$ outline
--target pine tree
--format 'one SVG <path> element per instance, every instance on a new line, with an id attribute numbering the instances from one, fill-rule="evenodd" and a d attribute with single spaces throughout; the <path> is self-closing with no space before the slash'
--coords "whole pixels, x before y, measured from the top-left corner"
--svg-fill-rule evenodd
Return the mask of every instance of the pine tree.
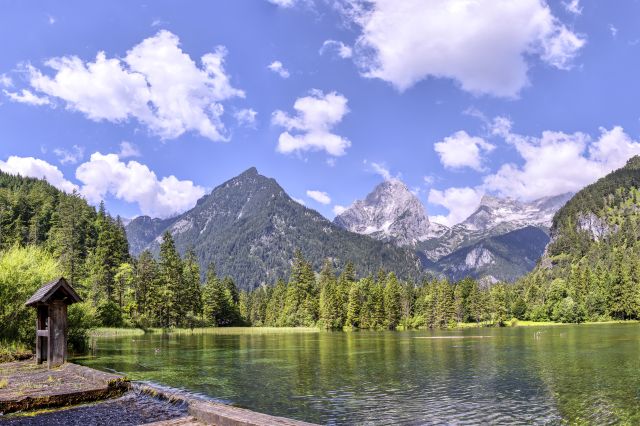
<path id="1" fill-rule="evenodd" d="M 361 323 L 361 309 L 364 297 L 362 290 L 361 282 L 356 282 L 351 285 L 349 292 L 348 304 L 345 324 L 347 327 L 356 328 L 360 327 Z"/>
<path id="2" fill-rule="evenodd" d="M 198 261 L 194 251 L 191 249 L 187 251 L 183 263 L 184 299 L 183 302 L 186 315 L 182 322 L 192 328 L 198 324 L 198 320 L 202 315 L 203 305 L 200 278 L 200 270 Z"/>
<path id="3" fill-rule="evenodd" d="M 175 326 L 184 318 L 186 311 L 184 308 L 185 298 L 182 261 L 176 249 L 172 235 L 168 231 L 163 234 L 163 240 L 160 247 L 159 262 L 159 273 L 161 304 L 159 311 L 160 322 L 163 327 L 168 327 Z"/>
<path id="4" fill-rule="evenodd" d="M 383 300 L 386 327 L 393 330 L 399 325 L 402 314 L 401 309 L 401 290 L 397 279 L 395 273 L 391 272 L 387 277 L 384 289 Z"/>
<path id="5" fill-rule="evenodd" d="M 342 310 L 343 302 L 339 292 L 338 286 L 331 262 L 326 260 L 319 277 L 319 281 L 320 295 L 319 299 L 320 315 L 320 321 L 323 327 L 327 329 L 339 329 L 343 327 L 342 318 Z"/>

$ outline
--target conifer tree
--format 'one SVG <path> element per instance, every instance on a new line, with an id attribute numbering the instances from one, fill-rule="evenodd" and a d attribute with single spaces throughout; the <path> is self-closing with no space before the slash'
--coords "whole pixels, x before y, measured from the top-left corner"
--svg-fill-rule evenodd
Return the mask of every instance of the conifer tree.
<path id="1" fill-rule="evenodd" d="M 390 272 L 387 277 L 384 289 L 383 298 L 383 302 L 385 317 L 385 326 L 393 331 L 400 323 L 402 313 L 401 310 L 401 289 L 395 274 L 396 273 Z"/>
<path id="2" fill-rule="evenodd" d="M 320 289 L 319 304 L 320 311 L 319 313 L 321 325 L 327 329 L 337 329 L 342 328 L 342 311 L 343 303 L 331 262 L 327 259 L 320 274 L 318 284 Z"/>

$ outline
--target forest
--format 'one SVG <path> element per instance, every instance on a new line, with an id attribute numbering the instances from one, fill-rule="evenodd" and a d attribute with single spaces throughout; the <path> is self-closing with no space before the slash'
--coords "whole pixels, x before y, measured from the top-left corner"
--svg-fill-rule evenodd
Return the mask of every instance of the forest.
<path id="1" fill-rule="evenodd" d="M 180 255 L 170 233 L 164 233 L 157 257 L 145 250 L 136 259 L 130 255 L 122 220 L 109 216 L 102 203 L 96 210 L 77 193 L 66 194 L 39 180 L 0 174 L 0 324 L 0 341 L 5 345 L 17 342 L 29 345 L 34 339 L 33 313 L 22 304 L 39 286 L 61 274 L 75 287 L 85 301 L 70 308 L 70 343 L 77 352 L 85 349 L 87 330 L 95 327 L 182 328 L 229 326 L 320 327 L 326 329 L 395 329 L 456 327 L 463 323 L 502 326 L 517 320 L 571 322 L 639 319 L 640 315 L 640 247 L 636 206 L 640 204 L 640 192 L 635 189 L 617 189 L 605 197 L 596 211 L 609 230 L 595 240 L 587 235 L 589 231 L 567 225 L 571 220 L 560 216 L 563 226 L 549 248 L 551 267 L 541 264 L 531 273 L 514 283 L 486 283 L 467 278 L 455 283 L 430 275 L 416 281 L 399 280 L 395 274 L 380 270 L 376 275 L 359 276 L 351 262 L 339 271 L 329 259 L 319 271 L 298 251 L 292 261 L 289 279 L 263 284 L 252 291 L 239 291 L 231 277 L 217 275 L 214 264 L 202 272 L 192 249 Z"/>

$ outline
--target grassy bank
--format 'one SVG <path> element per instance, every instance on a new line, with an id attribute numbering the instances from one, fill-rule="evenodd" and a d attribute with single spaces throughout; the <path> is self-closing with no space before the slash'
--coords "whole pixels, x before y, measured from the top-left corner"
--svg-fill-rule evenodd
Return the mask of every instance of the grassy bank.
<path id="1" fill-rule="evenodd" d="M 90 337 L 107 337 L 136 336 L 146 334 L 216 334 L 224 335 L 249 334 L 284 333 L 293 333 L 308 332 L 312 333 L 321 331 L 317 328 L 303 327 L 206 327 L 204 328 L 196 328 L 192 329 L 174 328 L 167 329 L 157 328 L 152 328 L 144 330 L 137 328 L 96 328 L 90 332 Z"/>
<path id="2" fill-rule="evenodd" d="M 9 343 L 5 342 L 0 342 L 0 363 L 28 359 L 32 357 L 33 353 L 31 349 L 25 345 L 18 343 L 13 342 Z"/>

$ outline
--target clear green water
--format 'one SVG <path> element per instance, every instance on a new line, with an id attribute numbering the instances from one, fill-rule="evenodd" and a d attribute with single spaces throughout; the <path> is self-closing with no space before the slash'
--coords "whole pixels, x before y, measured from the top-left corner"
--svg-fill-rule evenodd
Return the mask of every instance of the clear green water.
<path id="1" fill-rule="evenodd" d="M 94 357 L 77 360 L 87 366 L 124 372 L 132 378 L 184 389 L 267 413 L 320 423 L 337 424 L 415 424 L 444 423 L 467 424 L 489 423 L 528 424 L 535 423 L 640 424 L 640 324 L 616 324 L 494 329 L 470 329 L 462 331 L 270 333 L 260 334 L 185 334 L 164 336 L 155 334 L 141 336 L 97 339 Z"/>

